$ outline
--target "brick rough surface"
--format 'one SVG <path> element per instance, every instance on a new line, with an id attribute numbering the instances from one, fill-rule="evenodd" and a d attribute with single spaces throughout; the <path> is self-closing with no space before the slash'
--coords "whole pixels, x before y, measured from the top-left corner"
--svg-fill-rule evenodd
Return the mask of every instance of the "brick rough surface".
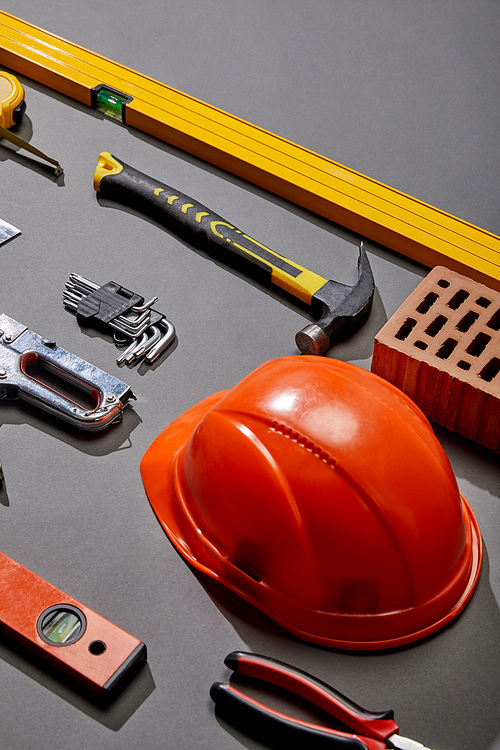
<path id="1" fill-rule="evenodd" d="M 376 335 L 371 368 L 373 372 L 394 384 L 414 401 L 430 420 L 496 451 L 500 452 L 500 293 L 446 268 L 438 266 L 434 268 Z"/>

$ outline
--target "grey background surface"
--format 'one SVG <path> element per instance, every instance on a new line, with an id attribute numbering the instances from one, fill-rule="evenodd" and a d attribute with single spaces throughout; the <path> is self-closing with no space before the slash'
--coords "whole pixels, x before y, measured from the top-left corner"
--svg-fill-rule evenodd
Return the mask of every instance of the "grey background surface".
<path id="1" fill-rule="evenodd" d="M 498 457 L 452 434 L 438 430 L 462 490 L 480 522 L 486 557 L 478 589 L 461 618 L 429 640 L 387 653 L 357 654 L 319 648 L 294 640 L 253 608 L 194 573 L 171 547 L 147 501 L 138 466 L 143 453 L 166 425 L 202 398 L 230 386 L 269 358 L 296 354 L 293 334 L 305 325 L 304 313 L 195 252 L 153 224 L 96 198 L 91 181 L 99 152 L 110 151 L 133 166 L 197 198 L 260 241 L 327 277 L 352 284 L 358 237 L 143 134 L 110 121 L 73 101 L 21 76 L 26 91 L 27 117 L 20 133 L 64 165 L 64 181 L 57 182 L 26 153 L 0 143 L 0 217 L 22 229 L 22 236 L 2 247 L 1 311 L 128 383 L 139 398 L 120 426 L 92 437 L 79 435 L 17 403 L 1 405 L 0 451 L 7 484 L 0 497 L 0 550 L 147 643 L 149 663 L 108 711 L 101 710 L 4 644 L 0 644 L 0 746 L 8 750 L 173 748 L 253 748 L 256 744 L 215 718 L 208 691 L 212 681 L 229 678 L 222 661 L 233 648 L 260 652 L 304 668 L 372 709 L 393 708 L 402 733 L 438 750 L 500 749 L 499 655 L 500 515 Z M 500 5 L 497 0 L 313 0 L 309 3 L 259 0 L 159 1 L 3 0 L 6 11 L 500 235 L 500 74 Z M 64 284 L 73 270 L 101 284 L 112 279 L 145 296 L 159 295 L 158 307 L 175 323 L 179 342 L 155 369 L 119 369 L 114 346 L 102 337 L 85 335 L 60 301 Z M 427 268 L 367 242 L 377 287 L 372 315 L 362 331 L 332 350 L 328 354 L 369 369 L 374 335 L 427 273 Z"/>

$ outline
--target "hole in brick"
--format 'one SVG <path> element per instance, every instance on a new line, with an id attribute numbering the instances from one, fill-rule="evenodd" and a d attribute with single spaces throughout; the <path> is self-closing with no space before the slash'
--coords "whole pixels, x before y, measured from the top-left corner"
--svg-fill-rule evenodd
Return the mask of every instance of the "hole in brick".
<path id="1" fill-rule="evenodd" d="M 416 319 L 408 318 L 403 324 L 400 328 L 395 337 L 399 340 L 405 340 L 411 332 L 416 324 Z"/>
<path id="2" fill-rule="evenodd" d="M 468 362 L 462 360 L 457 363 L 457 365 L 458 367 L 464 370 L 469 370 L 471 366 Z"/>
<path id="3" fill-rule="evenodd" d="M 495 357 L 486 364 L 478 375 L 485 381 L 490 382 L 497 376 L 500 371 L 500 359 Z"/>
<path id="4" fill-rule="evenodd" d="M 442 279 L 438 281 L 438 285 L 443 288 L 445 288 L 449 287 L 450 283 L 450 282 L 444 279 Z"/>
<path id="5" fill-rule="evenodd" d="M 487 323 L 487 326 L 492 329 L 496 331 L 500 330 L 500 311 L 499 309 Z"/>
<path id="6" fill-rule="evenodd" d="M 419 340 L 414 343 L 414 346 L 422 350 L 424 350 L 426 349 L 428 345 L 424 342 Z"/>
<path id="7" fill-rule="evenodd" d="M 436 354 L 436 356 L 442 359 L 447 359 L 451 355 L 458 343 L 456 340 L 449 338 L 443 343 Z"/>
<path id="8" fill-rule="evenodd" d="M 476 300 L 476 304 L 484 308 L 488 308 L 492 301 L 484 297 L 480 297 Z"/>
<path id="9" fill-rule="evenodd" d="M 466 351 L 473 356 L 478 357 L 482 354 L 485 348 L 491 339 L 491 337 L 484 333 L 479 333 L 474 339 L 468 347 Z"/>
<path id="10" fill-rule="evenodd" d="M 420 304 L 417 308 L 418 313 L 426 313 L 431 307 L 438 298 L 438 294 L 432 292 L 427 294 Z"/>
<path id="11" fill-rule="evenodd" d="M 459 322 L 456 327 L 460 332 L 467 332 L 472 326 L 478 318 L 479 314 L 473 311 L 469 311 Z"/>
<path id="12" fill-rule="evenodd" d="M 448 303 L 448 307 L 455 310 L 458 309 L 469 296 L 469 293 L 465 290 L 459 290 L 451 299 Z"/>
<path id="13" fill-rule="evenodd" d="M 436 319 L 431 322 L 425 331 L 425 333 L 432 337 L 436 336 L 443 327 L 447 321 L 447 317 L 440 315 L 436 317 Z"/>

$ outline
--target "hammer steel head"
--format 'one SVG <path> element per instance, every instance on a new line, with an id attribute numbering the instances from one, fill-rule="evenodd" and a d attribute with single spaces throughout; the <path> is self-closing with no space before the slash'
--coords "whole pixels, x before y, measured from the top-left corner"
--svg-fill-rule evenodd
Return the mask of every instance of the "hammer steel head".
<path id="1" fill-rule="evenodd" d="M 327 281 L 312 297 L 312 307 L 313 315 L 316 311 L 319 317 L 316 323 L 308 325 L 296 334 L 295 340 L 298 348 L 303 354 L 314 355 L 321 355 L 329 349 L 334 334 L 341 333 L 344 337 L 351 334 L 365 322 L 371 308 L 375 288 L 372 270 L 362 240 L 359 245 L 358 268 L 358 280 L 352 287 L 332 280 Z"/>

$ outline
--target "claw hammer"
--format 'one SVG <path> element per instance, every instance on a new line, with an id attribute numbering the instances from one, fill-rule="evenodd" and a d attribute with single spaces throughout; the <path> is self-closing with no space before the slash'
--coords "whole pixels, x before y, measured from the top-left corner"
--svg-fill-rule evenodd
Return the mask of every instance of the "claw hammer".
<path id="1" fill-rule="evenodd" d="M 248 275 L 266 285 L 278 287 L 310 307 L 311 313 L 317 320 L 297 333 L 295 339 L 298 349 L 304 354 L 321 355 L 329 349 L 334 335 L 348 336 L 364 322 L 370 310 L 374 293 L 373 274 L 362 242 L 360 243 L 358 263 L 358 279 L 352 287 L 333 280 L 328 280 L 275 252 L 243 232 L 192 198 L 136 170 L 107 152 L 101 152 L 94 176 L 94 188 L 103 197 L 131 207 L 226 263 L 240 268 Z"/>

